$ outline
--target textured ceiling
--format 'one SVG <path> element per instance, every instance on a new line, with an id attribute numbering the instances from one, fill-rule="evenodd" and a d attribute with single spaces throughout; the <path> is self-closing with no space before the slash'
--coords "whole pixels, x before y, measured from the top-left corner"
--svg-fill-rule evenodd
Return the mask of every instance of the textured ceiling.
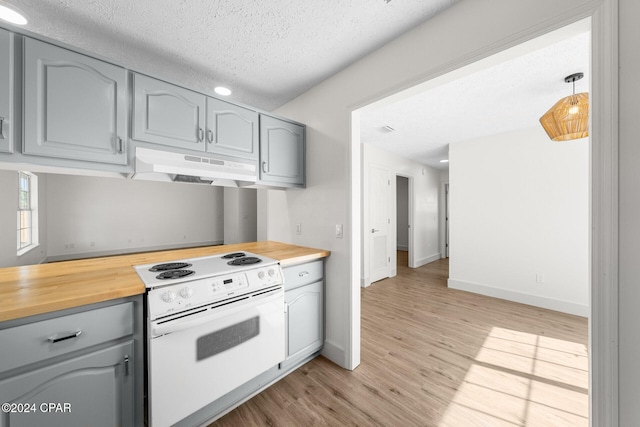
<path id="1" fill-rule="evenodd" d="M 447 165 L 438 161 L 448 158 L 448 145 L 453 142 L 482 137 L 540 126 L 539 119 L 557 100 L 571 94 L 572 86 L 564 82 L 564 77 L 577 72 L 584 72 L 586 77 L 576 83 L 576 93 L 589 91 L 590 34 L 588 21 L 582 21 L 528 43 L 533 47 L 517 48 L 517 55 L 506 52 L 498 62 L 490 66 L 479 66 L 480 70 L 403 98 L 398 101 L 364 112 L 361 118 L 361 138 L 363 142 L 440 169 L 448 169 Z M 390 132 L 383 126 L 391 126 L 396 131 Z"/>
<path id="2" fill-rule="evenodd" d="M 97 54 L 130 68 L 209 93 L 218 85 L 229 86 L 233 91 L 230 99 L 267 110 L 273 110 L 372 51 L 461 0 L 351 0 L 347 1 L 231 0 L 7 0 L 25 12 L 29 20 L 27 30 Z"/>

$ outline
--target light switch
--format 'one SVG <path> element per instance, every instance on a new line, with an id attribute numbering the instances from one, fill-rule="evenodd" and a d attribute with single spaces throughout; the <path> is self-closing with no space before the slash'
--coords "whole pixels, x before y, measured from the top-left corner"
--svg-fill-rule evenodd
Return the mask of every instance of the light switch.
<path id="1" fill-rule="evenodd" d="M 296 226 L 296 233 L 297 235 L 301 235 L 302 233 L 302 228 L 301 223 L 297 223 Z"/>
<path id="2" fill-rule="evenodd" d="M 335 232 L 336 238 L 343 238 L 343 224 L 336 224 L 335 228 Z"/>

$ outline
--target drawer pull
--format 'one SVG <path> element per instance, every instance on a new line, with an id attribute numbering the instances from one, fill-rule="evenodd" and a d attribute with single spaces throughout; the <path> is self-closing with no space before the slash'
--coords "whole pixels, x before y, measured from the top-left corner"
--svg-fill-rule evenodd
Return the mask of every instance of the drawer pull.
<path id="1" fill-rule="evenodd" d="M 309 275 L 309 272 L 307 271 L 303 271 L 299 272 L 298 276 L 300 277 L 304 277 Z"/>
<path id="2" fill-rule="evenodd" d="M 70 339 L 76 338 L 80 336 L 82 332 L 82 330 L 78 330 L 78 331 L 70 333 L 67 335 L 61 337 L 57 336 L 49 337 L 48 340 L 51 343 L 55 343 L 63 341 Z"/>

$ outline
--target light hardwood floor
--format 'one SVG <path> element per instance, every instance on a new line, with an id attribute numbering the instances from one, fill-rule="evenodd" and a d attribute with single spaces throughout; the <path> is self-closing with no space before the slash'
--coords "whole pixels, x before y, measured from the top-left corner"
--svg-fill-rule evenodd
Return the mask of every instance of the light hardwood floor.
<path id="1" fill-rule="evenodd" d="M 211 426 L 344 426 L 543 426 L 588 426 L 588 389 L 587 319 L 446 288 L 449 260 L 441 260 L 416 269 L 406 268 L 406 253 L 400 253 L 397 277 L 377 282 L 362 291 L 362 336 L 361 365 L 354 371 L 343 370 L 322 357 L 315 359 L 217 421 Z"/>

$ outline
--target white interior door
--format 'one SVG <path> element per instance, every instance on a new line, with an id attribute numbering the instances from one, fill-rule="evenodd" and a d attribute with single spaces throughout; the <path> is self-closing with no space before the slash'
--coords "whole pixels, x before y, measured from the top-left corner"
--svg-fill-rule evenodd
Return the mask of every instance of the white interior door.
<path id="1" fill-rule="evenodd" d="M 370 229 L 368 230 L 370 241 L 369 247 L 370 257 L 370 278 L 371 282 L 377 281 L 390 276 L 390 255 L 388 251 L 389 227 L 390 220 L 389 211 L 390 184 L 389 171 L 376 165 L 370 165 L 369 172 L 369 198 L 370 202 L 369 207 L 369 221 Z"/>
<path id="2" fill-rule="evenodd" d="M 449 255 L 449 246 L 450 236 L 449 219 L 450 215 L 449 210 L 449 184 L 445 184 L 445 223 L 446 221 L 445 228 L 445 255 L 448 259 Z"/>

